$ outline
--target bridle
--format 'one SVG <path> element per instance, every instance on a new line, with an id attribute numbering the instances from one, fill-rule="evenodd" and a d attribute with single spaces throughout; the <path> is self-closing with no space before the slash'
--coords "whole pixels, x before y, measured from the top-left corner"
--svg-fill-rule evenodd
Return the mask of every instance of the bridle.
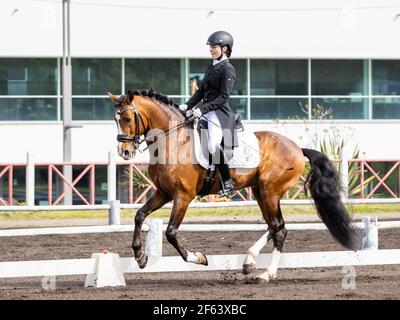
<path id="1" fill-rule="evenodd" d="M 123 110 L 116 111 L 117 116 L 121 116 L 125 111 L 131 110 L 134 112 L 135 130 L 135 135 L 133 136 L 117 134 L 117 141 L 124 143 L 129 142 L 133 144 L 134 150 L 138 150 L 141 152 L 143 152 L 149 148 L 147 146 L 144 150 L 139 149 L 140 144 L 148 139 L 149 137 L 140 138 L 143 133 L 145 135 L 146 131 L 143 119 L 138 111 L 137 107 L 132 100 L 131 104 L 122 109 Z M 192 121 L 185 120 L 185 121 L 173 127 L 167 129 L 163 131 L 167 136 L 173 132 L 184 126 Z M 114 106 L 118 108 L 125 99 L 123 95 L 120 99 L 119 103 Z M 145 131 L 141 134 L 139 125 L 141 121 L 144 130 Z M 156 135 L 152 137 L 159 136 Z M 117 119 L 116 120 L 117 123 Z"/>
<path id="2" fill-rule="evenodd" d="M 144 122 L 136 106 L 132 100 L 132 103 L 121 110 L 117 110 L 116 113 L 119 117 L 120 116 L 125 112 L 131 109 L 134 113 L 135 129 L 135 135 L 133 136 L 117 134 L 117 141 L 122 143 L 126 142 L 130 142 L 132 143 L 135 150 L 139 149 L 139 145 L 144 141 L 147 139 L 145 138 L 141 139 L 140 126 L 140 121 L 142 124 L 143 128 L 145 128 Z M 118 106 L 117 104 L 116 107 Z"/>

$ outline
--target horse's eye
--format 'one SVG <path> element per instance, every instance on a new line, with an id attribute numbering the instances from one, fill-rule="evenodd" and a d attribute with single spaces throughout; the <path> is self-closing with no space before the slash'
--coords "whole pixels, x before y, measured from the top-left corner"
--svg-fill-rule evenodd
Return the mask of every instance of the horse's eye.
<path id="1" fill-rule="evenodd" d="M 131 120 L 132 119 L 128 117 L 124 117 L 123 120 L 126 122 L 130 122 Z"/>

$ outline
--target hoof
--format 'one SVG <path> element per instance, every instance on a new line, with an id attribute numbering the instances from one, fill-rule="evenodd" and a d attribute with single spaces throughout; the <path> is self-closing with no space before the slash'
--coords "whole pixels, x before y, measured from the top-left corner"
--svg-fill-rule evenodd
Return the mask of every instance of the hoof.
<path id="1" fill-rule="evenodd" d="M 146 266 L 148 261 L 148 257 L 147 255 L 143 253 L 140 257 L 141 258 L 136 259 L 137 262 L 140 269 L 142 269 Z"/>
<path id="2" fill-rule="evenodd" d="M 269 275 L 260 275 L 255 278 L 256 283 L 261 284 L 265 284 L 269 282 L 270 280 L 270 279 Z"/>
<path id="3" fill-rule="evenodd" d="M 250 277 L 246 277 L 245 282 L 245 284 L 265 284 L 269 282 L 269 280 L 264 278 L 258 277 L 260 276 L 254 277 L 256 276 L 252 276 Z"/>
<path id="4" fill-rule="evenodd" d="M 203 254 L 199 252 L 196 252 L 195 255 L 197 258 L 197 260 L 198 264 L 202 264 L 203 265 L 208 266 L 208 261 L 207 257 Z"/>
<path id="5" fill-rule="evenodd" d="M 242 274 L 247 275 L 255 271 L 256 269 L 256 265 L 254 264 L 243 264 Z"/>

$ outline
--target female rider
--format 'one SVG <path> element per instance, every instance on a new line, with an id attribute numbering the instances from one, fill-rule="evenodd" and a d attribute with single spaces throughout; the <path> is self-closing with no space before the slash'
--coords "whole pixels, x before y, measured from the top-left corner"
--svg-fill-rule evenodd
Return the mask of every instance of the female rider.
<path id="1" fill-rule="evenodd" d="M 231 56 L 233 44 L 233 38 L 228 32 L 222 31 L 217 31 L 210 35 L 207 42 L 211 55 L 213 61 L 208 67 L 200 87 L 190 99 L 186 103 L 179 106 L 180 111 L 185 112 L 188 119 L 192 119 L 201 118 L 207 121 L 208 133 L 208 149 L 212 157 L 212 163 L 217 167 L 222 179 L 222 190 L 220 194 L 225 196 L 235 194 L 235 189 L 234 184 L 229 171 L 228 162 L 232 155 L 232 148 L 237 145 L 237 140 L 235 128 L 235 117 L 229 105 L 229 98 L 232 92 L 236 77 L 236 72 L 234 67 L 230 63 L 228 59 Z M 196 108 L 195 105 L 202 100 L 202 105 Z"/>

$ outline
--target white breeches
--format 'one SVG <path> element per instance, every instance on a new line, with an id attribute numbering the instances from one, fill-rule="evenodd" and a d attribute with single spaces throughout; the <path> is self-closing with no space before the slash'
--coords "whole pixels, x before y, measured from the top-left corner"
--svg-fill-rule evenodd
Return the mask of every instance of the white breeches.
<path id="1" fill-rule="evenodd" d="M 218 146 L 221 144 L 223 136 L 222 128 L 219 120 L 214 110 L 202 116 L 206 119 L 207 119 L 208 127 L 208 149 L 211 154 L 214 154 L 216 151 Z"/>

